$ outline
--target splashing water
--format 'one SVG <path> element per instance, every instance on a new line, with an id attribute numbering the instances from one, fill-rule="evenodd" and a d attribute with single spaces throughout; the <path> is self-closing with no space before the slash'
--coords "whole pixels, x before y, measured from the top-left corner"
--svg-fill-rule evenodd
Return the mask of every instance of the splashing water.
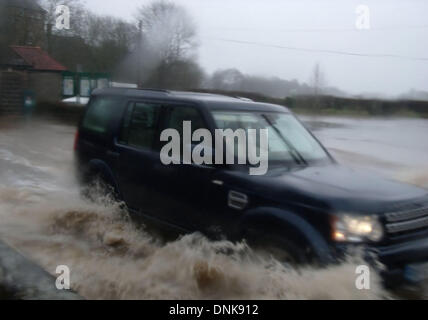
<path id="1" fill-rule="evenodd" d="M 142 227 L 132 223 L 120 205 L 105 197 L 98 197 L 95 203 L 88 202 L 80 197 L 80 191 L 73 177 L 71 152 L 72 148 L 74 128 L 50 123 L 33 123 L 12 128 L 2 128 L 0 139 L 0 237 L 15 248 L 53 274 L 57 265 L 66 265 L 70 267 L 72 288 L 85 298 L 96 299 L 371 299 L 390 298 L 391 294 L 382 289 L 379 277 L 371 272 L 371 290 L 358 290 L 355 286 L 355 267 L 363 262 L 357 257 L 350 257 L 346 263 L 322 269 L 317 269 L 309 267 L 297 270 L 256 254 L 244 243 L 233 243 L 226 241 L 211 241 L 199 234 L 191 234 L 166 243 L 150 234 Z"/>
<path id="2" fill-rule="evenodd" d="M 17 190 L 1 188 L 0 194 L 10 200 L 11 206 L 6 209 L 3 200 L 1 234 L 15 247 L 53 273 L 57 265 L 67 265 L 70 269 L 73 288 L 86 298 L 97 299 L 249 299 L 325 299 L 372 299 L 387 296 L 381 289 L 377 276 L 371 279 L 372 290 L 362 291 L 355 288 L 355 270 L 358 260 L 321 270 L 310 269 L 296 270 L 257 256 L 245 243 L 233 244 L 227 241 L 210 241 L 198 234 L 187 235 L 175 241 L 164 244 L 130 222 L 117 204 L 100 199 L 98 204 L 86 203 L 75 194 L 58 194 L 35 200 L 30 194 Z M 23 205 L 17 206 L 15 200 L 23 200 Z"/>

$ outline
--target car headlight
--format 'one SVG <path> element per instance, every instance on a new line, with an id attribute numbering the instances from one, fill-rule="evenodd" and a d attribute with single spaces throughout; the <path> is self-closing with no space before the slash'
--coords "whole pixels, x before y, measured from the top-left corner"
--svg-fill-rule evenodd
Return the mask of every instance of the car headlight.
<path id="1" fill-rule="evenodd" d="M 333 240 L 340 242 L 362 242 L 366 240 L 373 241 L 375 242 L 381 240 L 383 236 L 383 228 L 381 224 L 376 216 L 361 216 L 348 214 L 344 214 L 335 216 L 333 220 Z"/>

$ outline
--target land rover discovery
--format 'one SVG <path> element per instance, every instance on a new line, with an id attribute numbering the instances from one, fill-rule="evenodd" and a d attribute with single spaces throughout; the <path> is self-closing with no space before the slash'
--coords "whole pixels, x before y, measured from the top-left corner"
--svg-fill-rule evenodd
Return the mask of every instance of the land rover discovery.
<path id="1" fill-rule="evenodd" d="M 200 231 L 208 235 L 220 233 L 232 240 L 247 239 L 250 243 L 277 249 L 296 263 L 308 263 L 327 264 L 339 261 L 354 247 L 362 248 L 367 258 L 373 257 L 387 267 L 382 272 L 388 284 L 422 280 L 428 256 L 428 190 L 386 179 L 340 165 L 294 115 L 286 107 L 219 95 L 158 90 L 118 89 L 109 88 L 94 91 L 76 134 L 75 149 L 78 176 L 85 183 L 97 177 L 112 187 L 116 196 L 125 203 L 131 214 L 186 232 Z M 163 130 L 173 128 L 182 134 L 184 121 L 190 121 L 194 130 L 205 128 L 214 134 L 215 129 L 240 129 L 261 128 L 269 130 L 268 169 L 264 175 L 249 175 L 248 164 L 200 164 L 180 162 L 164 166 L 160 158 L 160 152 L 165 143 L 159 138 Z"/>

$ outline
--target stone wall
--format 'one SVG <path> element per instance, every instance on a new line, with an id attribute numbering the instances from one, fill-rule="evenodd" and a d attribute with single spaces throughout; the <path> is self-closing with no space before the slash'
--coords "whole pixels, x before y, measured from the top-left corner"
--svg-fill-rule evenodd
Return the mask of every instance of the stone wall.
<path id="1" fill-rule="evenodd" d="M 22 113 L 24 96 L 25 90 L 29 90 L 33 93 L 37 103 L 42 103 L 47 102 L 54 103 L 60 101 L 62 97 L 62 74 L 57 72 L 20 71 L 0 71 L 0 114 Z"/>
<path id="2" fill-rule="evenodd" d="M 28 84 L 28 76 L 26 72 L 4 71 L 0 71 L 0 114 L 21 113 L 23 106 L 23 95 L 24 91 Z"/>
<path id="3" fill-rule="evenodd" d="M 56 102 L 61 100 L 62 94 L 62 74 L 53 72 L 36 72 L 34 71 L 29 73 L 29 88 L 34 92 L 37 102 Z"/>

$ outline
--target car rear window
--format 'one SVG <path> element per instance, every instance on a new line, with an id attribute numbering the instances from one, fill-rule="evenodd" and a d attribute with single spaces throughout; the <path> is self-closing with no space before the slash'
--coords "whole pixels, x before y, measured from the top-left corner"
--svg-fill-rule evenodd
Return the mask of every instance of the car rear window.
<path id="1" fill-rule="evenodd" d="M 112 97 L 95 97 L 91 102 L 88 110 L 86 113 L 82 123 L 82 127 L 87 130 L 98 133 L 103 133 L 107 132 L 109 124 L 113 116 L 118 103 L 120 99 Z"/>
<path id="2" fill-rule="evenodd" d="M 119 139 L 119 143 L 139 148 L 148 149 L 153 149 L 159 122 L 161 106 L 157 104 L 153 104 L 138 102 L 130 105 L 127 110 L 123 121 L 121 133 Z"/>

